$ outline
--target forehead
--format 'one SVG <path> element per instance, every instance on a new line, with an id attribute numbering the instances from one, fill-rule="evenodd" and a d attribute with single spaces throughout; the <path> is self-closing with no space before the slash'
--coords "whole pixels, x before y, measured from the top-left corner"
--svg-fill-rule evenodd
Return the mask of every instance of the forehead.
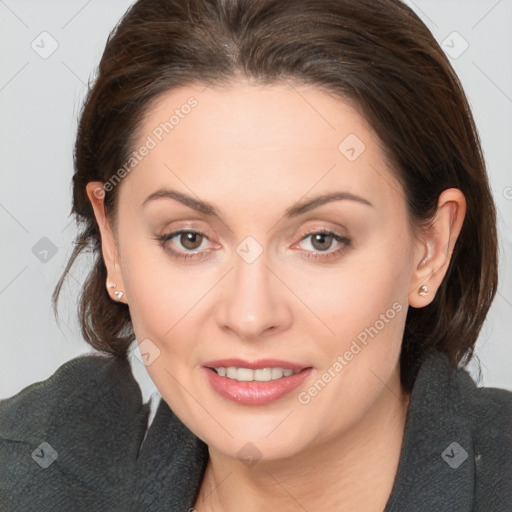
<path id="1" fill-rule="evenodd" d="M 171 123 L 172 138 L 176 143 L 189 142 L 192 131 L 198 142 L 209 148 L 215 140 L 215 147 L 223 147 L 245 151 L 258 147 L 262 149 L 292 148 L 297 150 L 305 143 L 307 147 L 332 149 L 337 147 L 338 138 L 347 130 L 356 130 L 362 138 L 374 137 L 371 127 L 357 111 L 351 100 L 347 99 L 342 100 L 317 88 L 285 82 L 262 86 L 244 82 L 225 88 L 199 85 L 175 89 L 166 93 L 157 99 L 146 114 L 142 130 L 143 134 L 150 133 L 175 115 Z M 191 102 L 195 103 L 195 107 L 187 108 Z"/>
<path id="2" fill-rule="evenodd" d="M 207 192 L 213 203 L 217 193 L 241 193 L 251 200 L 251 192 L 272 197 L 275 191 L 288 191 L 292 200 L 301 198 L 314 188 L 314 192 L 324 192 L 342 186 L 345 191 L 386 200 L 386 195 L 401 194 L 400 187 L 385 165 L 378 137 L 350 100 L 342 100 L 317 88 L 284 82 L 265 86 L 243 83 L 227 88 L 197 85 L 172 90 L 159 97 L 147 112 L 139 131 L 135 151 L 140 153 L 143 146 L 152 147 L 135 163 L 136 169 L 128 176 L 138 196 L 151 193 L 157 185 L 178 184 L 203 194 Z M 390 185 L 393 190 L 382 190 Z"/>

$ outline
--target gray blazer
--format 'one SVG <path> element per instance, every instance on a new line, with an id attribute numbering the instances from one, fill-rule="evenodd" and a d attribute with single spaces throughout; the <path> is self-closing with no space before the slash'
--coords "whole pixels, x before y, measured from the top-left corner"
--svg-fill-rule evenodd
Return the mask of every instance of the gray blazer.
<path id="1" fill-rule="evenodd" d="M 143 404 L 140 389 L 132 374 L 128 360 L 98 354 L 80 356 L 64 364 L 47 380 L 30 385 L 14 396 L 0 401 L 0 511 L 5 512 L 105 512 L 109 511 L 130 512 L 186 512 L 193 507 L 208 459 L 208 447 L 185 427 L 162 399 L 144 440 L 150 404 Z M 393 488 L 384 512 L 512 512 L 512 392 L 503 389 L 478 387 L 465 369 L 452 370 L 444 353 L 432 352 L 421 366 L 411 396 L 399 465 Z"/>

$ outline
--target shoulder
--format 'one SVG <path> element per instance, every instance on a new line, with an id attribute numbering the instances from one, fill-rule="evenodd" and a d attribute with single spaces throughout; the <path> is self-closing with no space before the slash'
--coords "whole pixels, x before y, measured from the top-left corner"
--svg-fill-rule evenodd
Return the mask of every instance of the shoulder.
<path id="1" fill-rule="evenodd" d="M 44 498 L 60 492 L 59 500 L 66 501 L 66 494 L 70 499 L 79 492 L 82 507 L 75 510 L 99 509 L 114 498 L 113 487 L 135 460 L 146 428 L 148 407 L 143 405 L 140 390 L 132 375 L 128 360 L 97 354 L 80 356 L 67 362 L 57 369 L 48 379 L 29 385 L 14 396 L 0 401 L 0 509 L 5 510 L 45 510 Z M 36 508 L 34 499 L 41 500 Z"/>
<path id="2" fill-rule="evenodd" d="M 43 393 L 48 394 L 49 391 L 60 391 L 64 392 L 71 387 L 75 388 L 81 383 L 92 378 L 108 378 L 108 374 L 112 372 L 119 372 L 122 368 L 127 366 L 127 360 L 99 353 L 88 353 L 76 357 L 64 363 L 56 370 L 47 379 L 30 384 L 16 394 L 9 398 L 0 400 L 0 404 L 5 407 L 24 399 L 29 396 L 31 397 Z"/>
<path id="3" fill-rule="evenodd" d="M 478 387 L 466 367 L 454 366 L 447 354 L 433 350 L 421 363 L 411 395 L 401 455 L 395 485 L 385 511 L 420 510 L 444 510 L 448 502 L 450 510 L 464 511 L 475 510 L 488 512 L 512 510 L 512 392 L 500 388 Z"/>
<path id="4" fill-rule="evenodd" d="M 64 409 L 68 410 L 70 403 L 84 402 L 90 405 L 103 401 L 110 395 L 115 402 L 115 398 L 130 397 L 142 399 L 136 383 L 131 376 L 129 364 L 125 359 L 98 354 L 86 354 L 68 361 L 58 368 L 50 377 L 45 380 L 31 384 L 10 398 L 0 400 L 0 439 L 16 436 L 20 433 L 34 432 L 41 429 L 43 423 L 47 428 L 52 422 L 57 421 L 59 412 Z"/>
<path id="5" fill-rule="evenodd" d="M 511 435 L 512 407 L 512 391 L 495 387 L 479 386 L 470 373 L 466 365 L 454 369 L 451 365 L 447 355 L 437 351 L 432 351 L 424 362 L 419 375 L 423 394 L 430 395 L 432 401 L 443 403 L 439 394 L 442 393 L 447 395 L 447 401 L 451 401 L 460 415 L 464 415 L 474 434 L 481 433 L 493 425 L 500 426 L 509 426 L 501 432 L 508 437 Z"/>
<path id="6" fill-rule="evenodd" d="M 471 428 L 473 433 L 476 438 L 496 436 L 502 436 L 510 442 L 512 442 L 512 391 L 505 389 L 494 387 L 479 386 L 471 376 L 466 368 L 462 367 L 457 370 L 456 377 L 462 407 L 471 423 Z"/>
<path id="7" fill-rule="evenodd" d="M 476 451 L 481 447 L 482 451 L 491 449 L 493 444 L 499 440 L 502 447 L 507 449 L 512 457 L 512 391 L 495 387 L 479 386 L 468 370 L 467 366 L 461 366 L 456 369 L 452 368 L 446 355 L 438 353 L 430 358 L 429 380 L 436 383 L 432 385 L 432 391 L 438 394 L 442 392 L 446 394 L 445 400 L 441 401 L 440 397 L 436 397 L 446 408 L 450 407 L 451 415 L 462 422 L 471 434 Z M 498 449 L 498 444 L 494 444 L 494 451 Z M 508 460 L 509 465 L 512 459 Z"/>
<path id="8" fill-rule="evenodd" d="M 461 392 L 460 397 L 463 404 L 462 409 L 466 415 L 468 423 L 468 429 L 471 433 L 475 478 L 475 504 L 478 510 L 508 510 L 512 505 L 512 391 L 494 387 L 479 387 L 465 369 L 458 369 L 457 376 Z"/>

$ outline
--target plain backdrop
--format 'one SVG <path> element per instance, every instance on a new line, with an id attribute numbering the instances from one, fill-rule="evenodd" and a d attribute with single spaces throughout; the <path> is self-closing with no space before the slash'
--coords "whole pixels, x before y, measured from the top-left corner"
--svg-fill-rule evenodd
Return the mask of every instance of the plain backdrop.
<path id="1" fill-rule="evenodd" d="M 80 335 L 76 318 L 76 295 L 86 275 L 87 261 L 73 269 L 60 301 L 60 324 L 56 323 L 51 308 L 51 293 L 71 252 L 75 231 L 74 220 L 69 216 L 71 205 L 72 152 L 78 116 L 89 78 L 93 78 L 109 32 L 132 2 L 123 0 L 0 0 L 0 227 L 1 245 L 0 292 L 0 398 L 11 396 L 29 384 L 45 379 L 67 360 L 91 350 Z M 500 287 L 477 344 L 477 358 L 468 367 L 476 379 L 478 362 L 482 371 L 481 385 L 512 389 L 512 170 L 512 30 L 512 0 L 417 0 L 407 2 L 423 20 L 446 52 L 464 87 L 470 101 L 482 141 L 492 187 L 498 210 L 500 241 Z"/>

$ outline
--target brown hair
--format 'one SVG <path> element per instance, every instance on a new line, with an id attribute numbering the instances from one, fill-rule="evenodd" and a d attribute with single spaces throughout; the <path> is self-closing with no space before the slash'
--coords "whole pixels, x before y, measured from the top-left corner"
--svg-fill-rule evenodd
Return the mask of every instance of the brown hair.
<path id="1" fill-rule="evenodd" d="M 453 366 L 470 361 L 478 335 L 497 288 L 497 243 L 495 209 L 488 182 L 479 138 L 466 96 L 455 73 L 430 31 L 411 9 L 398 0 L 139 0 L 128 10 L 110 34 L 95 79 L 81 111 L 74 153 L 73 208 L 79 228 L 75 248 L 52 296 L 55 314 L 60 289 L 76 258 L 89 248 L 95 255 L 95 262 L 80 295 L 79 314 L 83 336 L 95 349 L 124 357 L 134 335 L 127 305 L 113 302 L 105 289 L 106 273 L 98 227 L 84 186 L 91 181 L 107 181 L 126 161 L 133 148 L 140 123 L 152 102 L 171 89 L 193 83 L 234 85 L 238 76 L 269 85 L 285 79 L 316 86 L 344 100 L 352 99 L 381 139 L 384 152 L 405 191 L 412 224 L 422 226 L 434 217 L 440 192 L 450 187 L 461 189 L 467 201 L 466 216 L 445 277 L 432 303 L 423 308 L 408 310 L 400 360 L 402 385 L 409 391 L 427 351 L 435 348 L 447 354 Z M 114 225 L 118 186 L 104 198 L 107 213 Z"/>

